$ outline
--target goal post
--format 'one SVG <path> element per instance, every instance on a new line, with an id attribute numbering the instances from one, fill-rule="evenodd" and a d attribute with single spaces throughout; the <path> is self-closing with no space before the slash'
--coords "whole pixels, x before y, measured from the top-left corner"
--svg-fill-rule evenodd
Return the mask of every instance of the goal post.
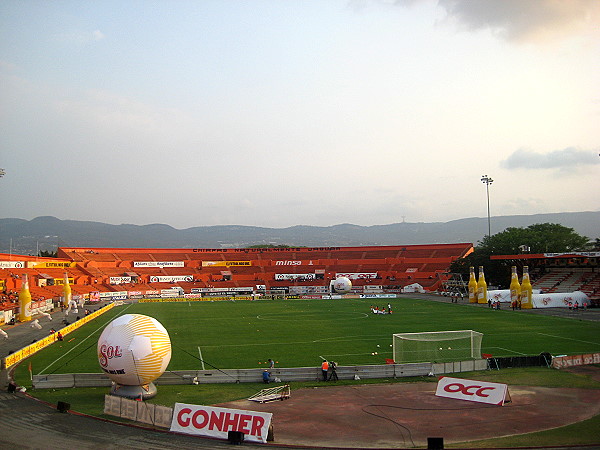
<path id="1" fill-rule="evenodd" d="M 483 334 L 472 330 L 460 330 L 456 331 L 421 332 L 413 333 L 401 333 L 393 334 L 393 358 L 395 363 L 438 362 L 444 362 L 457 361 L 481 358 L 481 345 Z"/>

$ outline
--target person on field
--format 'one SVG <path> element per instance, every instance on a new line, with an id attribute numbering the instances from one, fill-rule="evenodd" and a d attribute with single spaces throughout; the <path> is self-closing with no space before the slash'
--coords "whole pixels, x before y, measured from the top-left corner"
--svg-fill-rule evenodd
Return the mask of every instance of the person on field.
<path id="1" fill-rule="evenodd" d="M 323 360 L 321 367 L 323 381 L 327 381 L 329 366 L 329 364 L 327 360 Z"/>
<path id="2" fill-rule="evenodd" d="M 270 374 L 268 370 L 266 369 L 265 368 L 262 375 L 263 383 L 268 384 L 270 381 Z"/>
<path id="3" fill-rule="evenodd" d="M 337 363 L 333 361 L 330 364 L 330 366 L 331 372 L 329 376 L 328 381 L 331 381 L 333 378 L 333 381 L 338 381 L 338 376 L 336 371 L 337 367 Z"/>

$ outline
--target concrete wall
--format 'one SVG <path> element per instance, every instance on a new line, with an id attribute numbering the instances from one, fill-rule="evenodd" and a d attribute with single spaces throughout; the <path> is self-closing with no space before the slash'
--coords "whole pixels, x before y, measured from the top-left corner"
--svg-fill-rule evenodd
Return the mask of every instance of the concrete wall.
<path id="1" fill-rule="evenodd" d="M 354 366 L 338 366 L 337 373 L 340 380 L 348 380 L 353 379 L 357 376 L 362 379 L 378 379 L 437 375 L 487 369 L 487 360 L 473 360 L 468 361 L 435 364 L 427 363 Z M 233 383 L 237 382 L 248 383 L 261 383 L 263 369 L 226 369 L 224 370 L 172 371 L 164 373 L 154 384 L 159 385 L 178 385 L 193 384 L 196 380 L 199 384 L 218 383 Z M 33 387 L 37 389 L 87 387 L 107 387 L 111 386 L 111 380 L 105 374 L 61 374 L 33 375 Z M 321 368 L 308 367 L 310 368 L 276 368 L 271 371 L 271 379 L 278 378 L 284 383 L 294 381 L 315 381 L 321 379 Z"/>

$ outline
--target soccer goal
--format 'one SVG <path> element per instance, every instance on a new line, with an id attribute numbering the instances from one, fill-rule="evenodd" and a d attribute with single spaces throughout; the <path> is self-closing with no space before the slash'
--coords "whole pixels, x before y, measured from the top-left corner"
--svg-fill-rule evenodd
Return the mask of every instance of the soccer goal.
<path id="1" fill-rule="evenodd" d="M 404 363 L 427 362 L 442 362 L 457 361 L 481 358 L 481 345 L 483 334 L 472 330 L 461 330 L 459 331 L 423 332 L 417 333 L 403 333 L 393 334 L 393 358 L 396 364 Z"/>

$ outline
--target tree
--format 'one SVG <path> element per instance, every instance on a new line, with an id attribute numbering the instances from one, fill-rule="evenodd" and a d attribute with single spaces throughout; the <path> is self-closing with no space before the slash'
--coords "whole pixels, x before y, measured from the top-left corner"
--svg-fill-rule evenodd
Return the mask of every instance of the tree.
<path id="1" fill-rule="evenodd" d="M 488 283 L 500 286 L 508 285 L 510 278 L 510 262 L 505 260 L 490 260 L 490 255 L 510 255 L 522 253 L 520 247 L 525 246 L 529 248 L 528 253 L 537 253 L 581 251 L 589 247 L 589 239 L 576 233 L 573 229 L 558 224 L 544 223 L 531 225 L 525 228 L 521 227 L 510 227 L 501 232 L 491 236 L 485 236 L 472 253 L 465 258 L 453 262 L 450 269 L 453 273 L 459 273 L 468 276 L 470 266 L 484 266 Z"/>

